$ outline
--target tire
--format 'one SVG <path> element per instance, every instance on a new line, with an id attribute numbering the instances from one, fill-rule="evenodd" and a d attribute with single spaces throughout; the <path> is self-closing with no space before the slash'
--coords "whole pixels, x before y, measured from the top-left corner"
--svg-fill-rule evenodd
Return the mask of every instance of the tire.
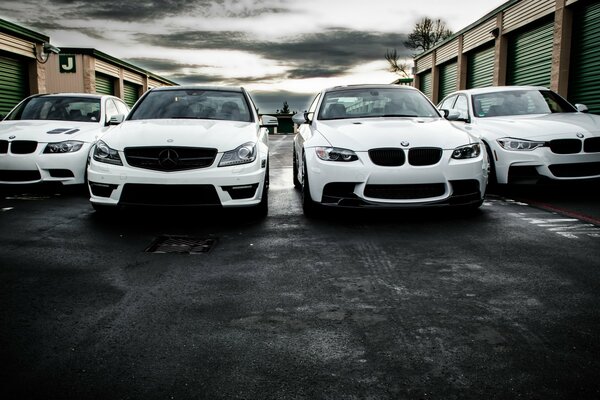
<path id="1" fill-rule="evenodd" d="M 267 161 L 267 165 L 263 187 L 263 189 L 260 203 L 254 207 L 254 213 L 257 217 L 262 218 L 266 217 L 268 214 L 268 191 L 270 182 L 269 161 Z"/>
<path id="2" fill-rule="evenodd" d="M 492 151 L 491 150 L 487 143 L 484 142 L 485 147 L 488 158 L 488 164 L 489 162 L 488 171 L 488 191 L 494 191 L 498 189 L 498 185 L 496 173 L 495 163 Z"/>
<path id="3" fill-rule="evenodd" d="M 305 159 L 304 158 L 303 177 L 301 188 L 302 198 L 302 206 L 304 214 L 306 217 L 310 218 L 318 216 L 320 209 L 319 204 L 313 201 L 310 192 L 310 188 Z"/>
<path id="4" fill-rule="evenodd" d="M 294 187 L 297 189 L 301 189 L 302 185 L 298 178 L 298 168 L 297 155 L 295 149 L 293 151 L 293 179 Z"/>

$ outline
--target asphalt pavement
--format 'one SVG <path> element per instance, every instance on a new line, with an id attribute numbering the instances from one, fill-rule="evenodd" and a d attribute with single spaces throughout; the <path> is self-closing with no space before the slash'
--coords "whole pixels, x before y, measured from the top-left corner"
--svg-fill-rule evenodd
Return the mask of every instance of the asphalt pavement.
<path id="1" fill-rule="evenodd" d="M 82 189 L 5 188 L 0 200 L 0 358 L 3 362 L 0 395 L 3 399 L 541 399 L 600 399 L 600 224 L 593 222 L 599 207 L 597 189 L 514 189 L 489 196 L 477 214 L 465 215 L 446 210 L 398 211 L 332 210 L 315 219 L 304 218 L 291 175 L 291 136 L 271 136 L 270 214 L 262 220 L 242 210 L 132 210 L 97 216 Z"/>

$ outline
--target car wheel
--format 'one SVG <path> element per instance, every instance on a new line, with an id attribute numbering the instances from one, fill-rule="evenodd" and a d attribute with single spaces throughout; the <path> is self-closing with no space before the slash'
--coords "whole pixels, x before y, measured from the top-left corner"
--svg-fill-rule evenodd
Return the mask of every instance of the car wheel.
<path id="1" fill-rule="evenodd" d="M 298 189 L 299 189 L 303 186 L 302 185 L 298 178 L 298 164 L 296 151 L 294 148 L 293 153 L 293 179 L 294 187 Z"/>
<path id="2" fill-rule="evenodd" d="M 319 205 L 313 201 L 311 196 L 306 164 L 305 159 L 304 160 L 303 176 L 301 188 L 302 198 L 302 205 L 305 216 L 310 217 L 308 218 L 317 216 L 319 209 Z"/>
<path id="3" fill-rule="evenodd" d="M 255 208 L 255 215 L 258 217 L 266 217 L 268 214 L 268 191 L 270 180 L 269 166 L 269 162 L 267 160 L 267 165 L 263 187 L 262 195 L 261 197 L 261 201 Z"/>
<path id="4" fill-rule="evenodd" d="M 497 181 L 495 163 L 492 151 L 491 150 L 487 143 L 484 142 L 485 147 L 488 157 L 488 190 L 490 189 L 494 190 L 497 189 L 498 185 Z"/>

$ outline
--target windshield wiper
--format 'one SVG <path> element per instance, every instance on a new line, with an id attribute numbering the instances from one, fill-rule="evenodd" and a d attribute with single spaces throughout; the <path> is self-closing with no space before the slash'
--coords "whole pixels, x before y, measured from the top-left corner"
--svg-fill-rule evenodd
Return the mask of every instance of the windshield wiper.
<path id="1" fill-rule="evenodd" d="M 382 114 L 384 115 L 379 115 L 379 117 L 418 117 L 418 115 L 410 114 L 412 115 L 406 114 Z"/>

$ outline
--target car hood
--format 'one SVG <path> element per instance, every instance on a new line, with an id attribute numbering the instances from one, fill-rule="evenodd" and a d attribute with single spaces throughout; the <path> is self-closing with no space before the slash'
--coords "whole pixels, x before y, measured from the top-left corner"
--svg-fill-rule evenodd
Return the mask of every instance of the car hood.
<path id="1" fill-rule="evenodd" d="M 426 118 L 378 118 L 376 119 L 351 119 L 327 121 L 319 121 L 317 129 L 332 146 L 346 148 L 355 151 L 367 151 L 374 148 L 395 147 L 402 147 L 401 142 L 408 142 L 407 147 L 440 147 L 444 149 L 453 149 L 459 146 L 471 143 L 475 140 L 468 134 L 456 128 L 446 120 Z"/>
<path id="2" fill-rule="evenodd" d="M 473 127 L 480 134 L 484 136 L 487 134 L 495 135 L 495 138 L 504 137 L 511 137 L 535 140 L 550 140 L 560 138 L 576 138 L 577 133 L 582 134 L 586 137 L 595 137 L 600 136 L 600 116 L 583 113 L 556 113 L 552 114 L 529 116 L 514 116 L 483 118 L 478 118 Z"/>
<path id="3" fill-rule="evenodd" d="M 232 150 L 245 143 L 258 140 L 255 124 L 248 122 L 232 121 L 185 119 L 177 120 L 169 119 L 155 120 L 132 120 L 124 122 L 106 135 L 103 139 L 111 148 L 122 151 L 127 147 L 154 146 L 186 146 L 215 148 L 220 152 Z"/>
<path id="4" fill-rule="evenodd" d="M 5 140 L 29 140 L 43 143 L 64 141 L 67 140 L 78 140 L 86 142 L 93 142 L 108 128 L 103 126 L 99 123 L 89 122 L 63 121 L 31 120 L 25 120 L 21 121 L 2 121 L 0 124 L 0 139 Z"/>

